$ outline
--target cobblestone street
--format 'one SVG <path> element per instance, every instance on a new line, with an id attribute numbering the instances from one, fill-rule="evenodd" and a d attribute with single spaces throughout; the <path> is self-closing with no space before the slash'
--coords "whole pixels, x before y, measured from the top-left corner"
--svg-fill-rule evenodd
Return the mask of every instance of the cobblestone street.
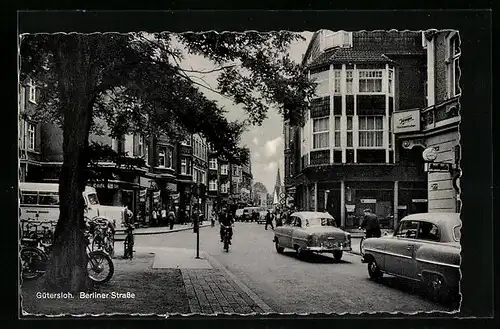
<path id="1" fill-rule="evenodd" d="M 218 270 L 212 269 L 185 269 L 181 271 L 189 302 L 191 313 L 203 313 L 207 314 L 220 313 L 227 313 L 246 314 L 255 312 L 258 313 L 263 313 L 262 309 L 243 291 L 231 280 Z"/>

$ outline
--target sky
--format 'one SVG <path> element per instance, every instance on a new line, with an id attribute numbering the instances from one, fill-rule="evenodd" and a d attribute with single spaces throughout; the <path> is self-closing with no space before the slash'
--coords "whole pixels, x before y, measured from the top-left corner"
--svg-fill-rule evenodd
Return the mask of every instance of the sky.
<path id="1" fill-rule="evenodd" d="M 273 190 L 276 182 L 277 169 L 280 168 L 281 183 L 283 183 L 284 172 L 283 135 L 283 130 L 282 119 L 277 110 L 270 109 L 268 115 L 261 126 L 252 126 L 242 135 L 241 146 L 250 148 L 253 182 L 262 182 L 266 187 L 269 192 Z M 198 87 L 208 98 L 217 101 L 219 105 L 223 107 L 228 111 L 226 115 L 229 121 L 242 120 L 247 117 L 242 107 L 234 104 L 230 99 L 225 97 L 206 88 Z M 181 63 L 181 67 L 201 71 L 207 71 L 218 67 L 209 60 L 201 56 L 191 55 L 185 52 L 184 59 Z M 299 40 L 291 43 L 288 51 L 292 59 L 300 63 L 303 55 L 312 36 L 312 32 L 301 33 L 305 40 Z M 217 89 L 217 80 L 218 73 L 202 74 L 190 73 L 190 75 L 195 81 L 208 86 L 212 89 Z"/>

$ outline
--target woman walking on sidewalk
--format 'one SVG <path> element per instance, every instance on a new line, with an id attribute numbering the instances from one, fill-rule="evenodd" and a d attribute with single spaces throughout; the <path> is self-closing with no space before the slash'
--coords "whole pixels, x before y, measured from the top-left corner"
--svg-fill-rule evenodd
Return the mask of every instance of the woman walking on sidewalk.
<path id="1" fill-rule="evenodd" d="M 175 215 L 174 211 L 170 210 L 168 214 L 169 227 L 171 231 L 173 229 L 175 220 Z"/>

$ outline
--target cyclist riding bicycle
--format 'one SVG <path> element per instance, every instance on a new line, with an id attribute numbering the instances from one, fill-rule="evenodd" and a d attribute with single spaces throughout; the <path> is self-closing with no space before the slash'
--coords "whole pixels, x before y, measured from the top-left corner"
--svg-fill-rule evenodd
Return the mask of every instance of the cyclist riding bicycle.
<path id="1" fill-rule="evenodd" d="M 228 210 L 224 207 L 219 215 L 220 231 L 220 236 L 221 242 L 223 242 L 224 232 L 226 228 L 228 230 L 229 238 L 229 244 L 231 244 L 232 235 L 233 235 L 232 225 L 234 222 L 234 220 L 227 211 Z"/>

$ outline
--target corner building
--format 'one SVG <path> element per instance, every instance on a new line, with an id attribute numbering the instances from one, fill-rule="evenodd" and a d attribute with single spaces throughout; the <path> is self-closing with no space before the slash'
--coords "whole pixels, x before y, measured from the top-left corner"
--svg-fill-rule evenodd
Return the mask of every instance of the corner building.
<path id="1" fill-rule="evenodd" d="M 357 227 L 360 223 L 364 209 L 371 208 L 381 219 L 381 224 L 386 227 L 394 227 L 399 219 L 408 214 L 427 211 L 427 184 L 421 152 L 417 150 L 405 149 L 392 130 L 392 115 L 398 111 L 425 107 L 426 53 L 422 44 L 422 35 L 418 32 L 353 32 L 320 30 L 314 34 L 303 58 L 303 64 L 309 75 L 317 84 L 316 97 L 311 102 L 311 109 L 306 115 L 305 126 L 291 128 L 288 122 L 284 121 L 285 149 L 285 189 L 294 195 L 294 203 L 302 209 L 316 211 L 327 211 L 337 219 L 339 225 L 346 228 Z"/>

